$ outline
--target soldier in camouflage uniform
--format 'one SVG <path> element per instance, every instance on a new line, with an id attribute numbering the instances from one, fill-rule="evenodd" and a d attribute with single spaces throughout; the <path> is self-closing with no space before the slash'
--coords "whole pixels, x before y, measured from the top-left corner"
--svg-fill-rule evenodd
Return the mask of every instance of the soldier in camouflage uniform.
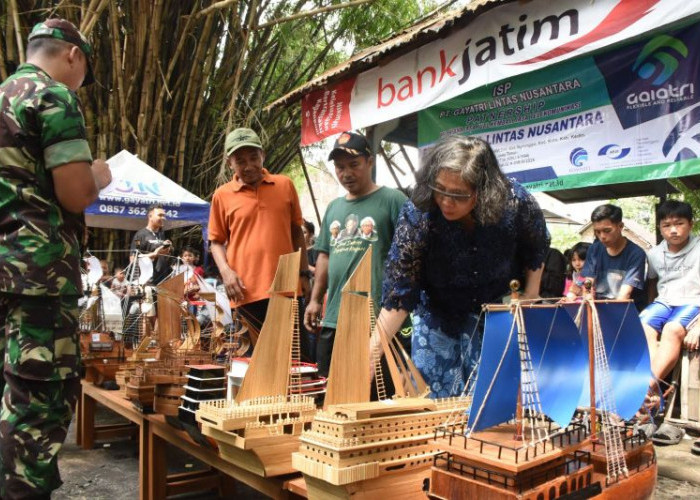
<path id="1" fill-rule="evenodd" d="M 83 210 L 96 199 L 99 191 L 111 181 L 110 169 L 103 160 L 92 161 L 81 107 L 75 92 L 84 84 L 92 80 L 91 46 L 74 25 L 62 19 L 50 19 L 35 26 L 28 39 L 26 64 L 20 65 L 15 73 L 0 85 L 0 323 L 5 325 L 5 335 L 0 337 L 0 362 L 4 372 L 0 380 L 0 496 L 6 500 L 24 498 L 47 498 L 61 483 L 57 465 L 57 454 L 63 442 L 80 390 L 79 372 L 80 355 L 77 334 L 78 298 L 81 293 L 80 268 L 80 244 L 85 230 Z"/>

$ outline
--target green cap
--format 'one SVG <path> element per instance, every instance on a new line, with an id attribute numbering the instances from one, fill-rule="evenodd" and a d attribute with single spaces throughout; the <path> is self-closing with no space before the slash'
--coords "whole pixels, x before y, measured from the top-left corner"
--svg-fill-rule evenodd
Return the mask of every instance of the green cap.
<path id="1" fill-rule="evenodd" d="M 73 44 L 79 47 L 85 55 L 87 60 L 88 70 L 82 85 L 84 86 L 94 82 L 94 77 L 92 63 L 93 50 L 91 45 L 87 39 L 78 29 L 74 24 L 64 19 L 58 18 L 51 18 L 35 25 L 28 37 L 29 41 L 40 38 L 53 38 L 65 41 Z"/>
<path id="2" fill-rule="evenodd" d="M 260 139 L 256 132 L 248 128 L 238 128 L 228 134 L 225 140 L 225 151 L 227 156 L 229 156 L 239 148 L 248 146 L 263 149 L 263 147 Z"/>

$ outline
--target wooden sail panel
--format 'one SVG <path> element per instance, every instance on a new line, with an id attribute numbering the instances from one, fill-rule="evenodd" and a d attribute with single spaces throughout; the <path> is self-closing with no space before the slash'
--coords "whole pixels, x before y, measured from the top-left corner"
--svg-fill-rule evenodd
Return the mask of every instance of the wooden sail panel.
<path id="1" fill-rule="evenodd" d="M 295 299 L 273 294 L 270 299 L 265 320 L 248 369 L 241 388 L 236 397 L 237 402 L 263 396 L 270 396 L 287 395 L 291 361 L 291 348 L 294 325 L 294 307 Z M 296 273 L 298 279 L 298 267 Z"/>
<path id="2" fill-rule="evenodd" d="M 184 295 L 184 272 L 161 282 L 157 287 L 158 292 L 157 302 L 158 336 L 160 346 L 167 345 L 171 340 L 179 341 L 181 337 L 181 309 L 180 305 Z"/>
<path id="3" fill-rule="evenodd" d="M 362 258 L 342 289 L 343 292 L 363 292 L 371 295 L 372 255 L 372 245 L 370 245 L 365 252 Z"/>
<path id="4" fill-rule="evenodd" d="M 277 269 L 271 285 L 270 292 L 285 293 L 296 293 L 298 289 L 300 265 L 300 255 L 301 249 L 296 252 L 287 254 L 280 256 Z"/>
<path id="5" fill-rule="evenodd" d="M 369 298 L 347 292 L 343 292 L 339 314 L 324 404 L 326 406 L 346 403 L 365 402 L 369 401 L 370 393 L 369 352 L 370 318 Z"/>

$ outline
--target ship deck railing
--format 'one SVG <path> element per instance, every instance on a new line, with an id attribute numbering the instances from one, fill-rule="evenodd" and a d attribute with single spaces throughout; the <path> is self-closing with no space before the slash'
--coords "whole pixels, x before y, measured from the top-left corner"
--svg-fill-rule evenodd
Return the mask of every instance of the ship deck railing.
<path id="1" fill-rule="evenodd" d="M 535 459 L 539 454 L 581 442 L 588 437 L 588 429 L 582 423 L 572 423 L 565 428 L 557 430 L 552 427 L 553 422 L 549 422 L 548 437 L 540 441 L 530 442 L 523 441 L 522 446 L 514 447 L 480 438 L 468 434 L 469 429 L 466 424 L 439 427 L 435 429 L 434 439 L 444 438 L 448 440 L 450 446 L 455 446 L 454 441 L 462 442 L 462 446 L 465 451 L 470 440 L 478 444 L 478 453 L 483 454 L 485 449 L 496 449 L 498 460 L 505 459 L 504 453 L 512 453 L 514 463 L 517 464 L 521 461 L 527 462 L 528 460 Z"/>
<path id="2" fill-rule="evenodd" d="M 563 475 L 571 474 L 591 464 L 590 452 L 580 450 L 576 450 L 562 462 L 548 468 L 540 472 L 519 479 L 516 475 L 496 471 L 463 462 L 453 454 L 449 452 L 441 452 L 433 457 L 433 466 L 466 477 L 521 494 L 523 492 L 534 488 L 539 485 Z"/>

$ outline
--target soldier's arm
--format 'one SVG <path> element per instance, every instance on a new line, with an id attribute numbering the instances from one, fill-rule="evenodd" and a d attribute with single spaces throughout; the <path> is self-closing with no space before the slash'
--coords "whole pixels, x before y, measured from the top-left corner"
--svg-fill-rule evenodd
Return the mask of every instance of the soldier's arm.
<path id="1" fill-rule="evenodd" d="M 96 200 L 100 190 L 107 186 L 111 181 L 111 175 L 107 163 L 103 160 L 94 160 L 92 164 L 85 162 L 74 162 L 55 167 L 51 170 L 54 182 L 54 190 L 58 201 L 62 208 L 71 213 L 81 213 Z"/>

